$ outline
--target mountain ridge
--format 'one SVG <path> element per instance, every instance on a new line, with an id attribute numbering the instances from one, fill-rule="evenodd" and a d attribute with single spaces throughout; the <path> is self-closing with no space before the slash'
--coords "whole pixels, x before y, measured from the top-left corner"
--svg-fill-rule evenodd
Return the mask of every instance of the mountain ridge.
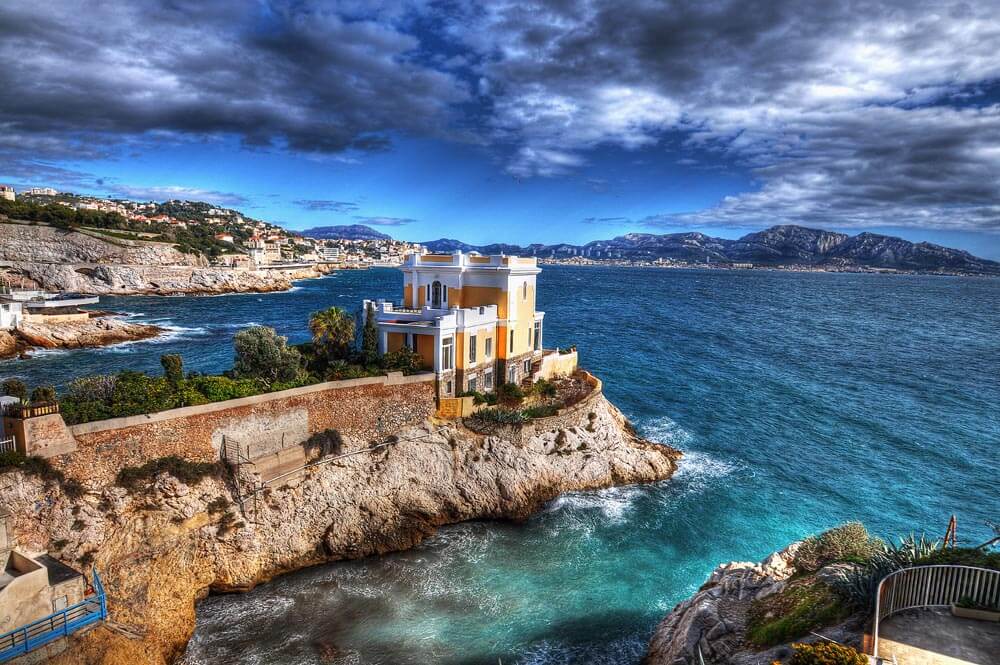
<path id="1" fill-rule="evenodd" d="M 607 240 L 598 240 L 579 245 L 564 243 L 550 245 L 538 244 L 519 246 L 500 243 L 476 246 L 452 239 L 440 239 L 421 243 L 432 251 L 478 251 L 482 253 L 504 253 L 555 259 L 582 258 L 639 261 L 666 259 L 699 263 L 752 263 L 757 265 L 844 268 L 860 267 L 928 272 L 953 272 L 1000 275 L 1000 262 L 977 257 L 964 250 L 954 249 L 927 242 L 913 242 L 897 237 L 867 232 L 851 235 L 796 225 L 777 225 L 736 239 L 717 238 L 698 232 L 665 234 L 629 233 Z"/>
<path id="2" fill-rule="evenodd" d="M 335 225 L 315 227 L 297 232 L 304 236 L 319 239 L 373 240 L 388 240 L 392 239 L 390 235 L 378 231 L 366 225 L 360 224 L 352 224 L 350 225 Z"/>

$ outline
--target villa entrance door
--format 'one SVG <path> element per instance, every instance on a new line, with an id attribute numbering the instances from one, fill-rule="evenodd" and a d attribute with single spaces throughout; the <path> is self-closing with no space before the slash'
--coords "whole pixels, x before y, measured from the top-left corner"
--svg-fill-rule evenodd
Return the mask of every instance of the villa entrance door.
<path id="1" fill-rule="evenodd" d="M 436 309 L 440 309 L 442 306 L 442 284 L 438 281 L 434 281 L 432 285 L 432 308 Z"/>

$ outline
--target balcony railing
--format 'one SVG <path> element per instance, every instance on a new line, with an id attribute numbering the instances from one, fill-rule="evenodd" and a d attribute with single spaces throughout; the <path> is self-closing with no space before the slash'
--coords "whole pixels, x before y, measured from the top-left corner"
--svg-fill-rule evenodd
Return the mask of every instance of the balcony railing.
<path id="1" fill-rule="evenodd" d="M 873 655 L 877 660 L 879 644 L 879 622 L 891 616 L 908 609 L 947 607 L 966 597 L 978 604 L 992 606 L 1000 605 L 1000 571 L 957 565 L 927 565 L 901 569 L 883 578 L 879 584 L 876 596 Z"/>
<path id="2" fill-rule="evenodd" d="M 0 635 L 0 663 L 5 662 L 46 645 L 56 640 L 67 636 L 85 627 L 103 620 L 108 617 L 105 593 L 99 576 L 95 570 L 93 575 L 94 589 L 95 593 L 82 601 L 44 618 L 25 625 L 7 633 Z"/>
<path id="3" fill-rule="evenodd" d="M 59 403 L 55 402 L 49 403 L 42 403 L 30 405 L 18 404 L 7 404 L 2 407 L 2 416 L 23 419 L 52 414 L 59 413 L 60 409 Z"/>

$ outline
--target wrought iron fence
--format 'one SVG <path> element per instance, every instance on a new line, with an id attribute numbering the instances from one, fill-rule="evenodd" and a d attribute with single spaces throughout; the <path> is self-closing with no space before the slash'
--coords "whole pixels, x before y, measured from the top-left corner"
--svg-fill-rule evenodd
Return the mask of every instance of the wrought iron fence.
<path id="1" fill-rule="evenodd" d="M 1000 571 L 967 566 L 951 565 L 927 565 L 902 569 L 883 578 L 879 584 L 876 597 L 873 656 L 878 659 L 879 637 L 879 625 L 882 620 L 905 610 L 923 608 L 947 607 L 966 597 L 978 605 L 993 606 L 1000 604 Z"/>

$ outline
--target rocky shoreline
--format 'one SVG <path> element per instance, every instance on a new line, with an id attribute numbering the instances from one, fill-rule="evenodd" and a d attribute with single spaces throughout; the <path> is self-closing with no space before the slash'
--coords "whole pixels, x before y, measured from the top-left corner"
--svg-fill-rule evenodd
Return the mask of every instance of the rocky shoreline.
<path id="1" fill-rule="evenodd" d="M 718 566 L 696 593 L 673 608 L 657 627 L 642 665 L 698 665 L 703 657 L 705 664 L 756 665 L 781 661 L 792 654 L 791 642 L 810 643 L 822 639 L 814 634 L 806 634 L 784 643 L 765 648 L 753 645 L 748 637 L 751 614 L 766 598 L 774 599 L 794 585 L 803 586 L 822 582 L 839 564 L 834 564 L 814 572 L 796 568 L 796 554 L 802 545 L 800 541 L 770 555 L 760 562 L 730 562 Z M 864 618 L 852 613 L 818 631 L 825 637 L 856 648 L 861 646 Z"/>
<path id="2" fill-rule="evenodd" d="M 72 647 L 51 661 L 58 664 L 100 663 L 165 664 L 178 659 L 194 629 L 196 601 L 212 591 L 244 591 L 283 573 L 325 562 L 376 555 L 413 547 L 444 525 L 472 519 L 524 519 L 563 492 L 665 480 L 675 472 L 680 452 L 639 438 L 619 411 L 600 394 L 575 417 L 514 442 L 510 437 L 477 435 L 459 424 L 434 422 L 399 432 L 395 445 L 314 467 L 298 478 L 262 493 L 255 514 L 243 515 L 232 500 L 231 479 L 212 475 L 190 485 L 162 473 L 146 488 L 129 490 L 114 484 L 87 487 L 79 498 L 70 497 L 55 482 L 14 471 L 0 487 L 0 502 L 14 513 L 14 533 L 25 550 L 45 551 L 78 567 L 96 566 L 105 581 L 114 622 L 128 627 L 129 637 L 103 626 L 72 640 Z M 369 445 L 346 440 L 346 451 Z"/>
<path id="3" fill-rule="evenodd" d="M 31 351 L 39 348 L 46 349 L 62 349 L 95 348 L 126 342 L 154 338 L 165 332 L 163 328 L 154 325 L 129 322 L 108 313 L 94 312 L 88 320 L 44 323 L 22 322 L 16 329 L 9 331 L 0 331 L 0 359 L 20 358 L 29 357 Z"/>

